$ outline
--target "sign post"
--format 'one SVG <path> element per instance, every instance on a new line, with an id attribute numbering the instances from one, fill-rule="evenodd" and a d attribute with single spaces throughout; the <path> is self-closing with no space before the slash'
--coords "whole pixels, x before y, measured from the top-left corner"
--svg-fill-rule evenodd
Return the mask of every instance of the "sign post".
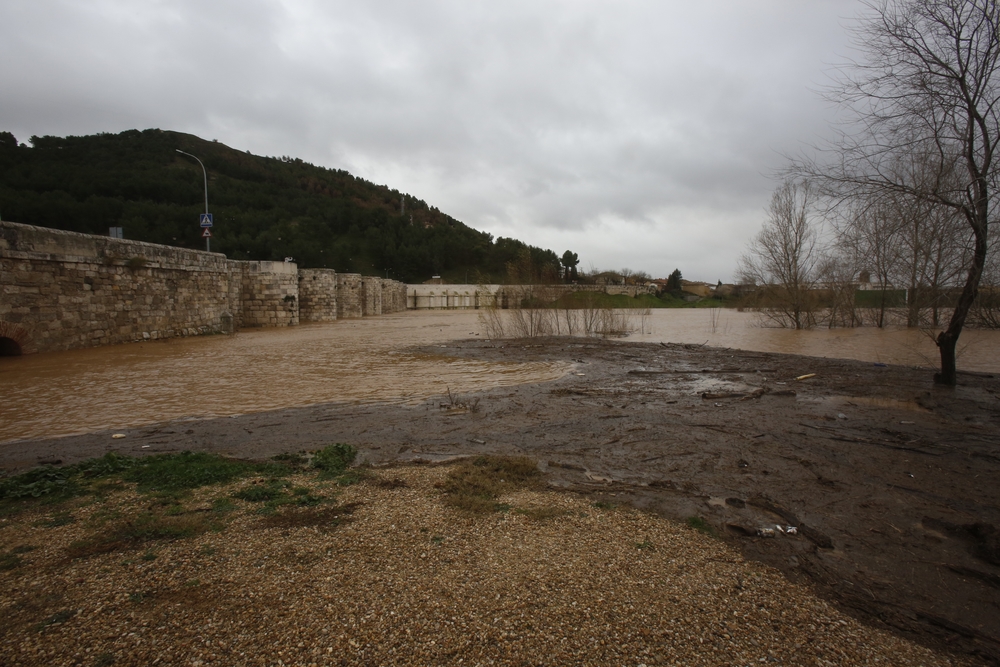
<path id="1" fill-rule="evenodd" d="M 205 213 L 200 215 L 200 225 L 203 230 L 202 236 L 206 239 L 206 251 L 210 252 L 211 227 L 213 226 L 213 215 L 209 213 Z"/>
<path id="2" fill-rule="evenodd" d="M 205 213 L 200 216 L 200 221 L 201 227 L 205 230 L 202 235 L 206 240 L 206 251 L 210 253 L 210 240 L 211 234 L 209 230 L 213 225 L 213 220 L 212 215 L 208 211 L 207 171 L 204 166 L 201 160 L 195 156 L 179 149 L 174 149 L 179 153 L 194 158 L 201 166 L 203 171 L 204 183 L 205 207 Z"/>

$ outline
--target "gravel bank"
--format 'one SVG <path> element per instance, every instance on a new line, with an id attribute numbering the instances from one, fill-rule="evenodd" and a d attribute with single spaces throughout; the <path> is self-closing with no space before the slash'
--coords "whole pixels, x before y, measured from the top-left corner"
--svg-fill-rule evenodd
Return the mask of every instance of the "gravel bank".
<path id="1" fill-rule="evenodd" d="M 336 501 L 311 508 L 285 508 L 270 517 L 256 513 L 252 504 L 234 500 L 228 508 L 210 502 L 240 487 L 202 489 L 184 501 L 180 516 L 207 517 L 226 525 L 222 531 L 76 559 L 67 557 L 67 546 L 128 517 L 152 500 L 126 489 L 100 501 L 80 501 L 66 514 L 30 513 L 0 522 L 0 552 L 20 558 L 20 564 L 0 573 L 0 665 L 428 665 L 432 664 L 755 665 L 973 665 L 859 623 L 765 565 L 747 560 L 727 544 L 681 524 L 609 502 L 596 505 L 573 493 L 522 491 L 500 499 L 508 511 L 473 517 L 444 506 L 438 486 L 448 467 L 403 467 L 378 469 L 370 480 L 343 489 L 307 476 L 293 480 Z"/>

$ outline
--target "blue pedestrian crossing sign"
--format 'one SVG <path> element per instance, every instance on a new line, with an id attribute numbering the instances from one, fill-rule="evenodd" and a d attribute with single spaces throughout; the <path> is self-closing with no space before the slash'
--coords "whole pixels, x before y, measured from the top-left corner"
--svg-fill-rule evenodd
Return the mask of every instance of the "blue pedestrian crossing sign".
<path id="1" fill-rule="evenodd" d="M 203 228 L 211 228 L 213 225 L 213 215 L 209 213 L 205 213 L 200 215 L 200 226 Z"/>

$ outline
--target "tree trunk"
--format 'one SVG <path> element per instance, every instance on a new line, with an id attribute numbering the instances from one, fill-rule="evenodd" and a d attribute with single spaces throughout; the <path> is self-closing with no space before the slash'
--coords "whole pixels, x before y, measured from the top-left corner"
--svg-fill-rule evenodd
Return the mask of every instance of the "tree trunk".
<path id="1" fill-rule="evenodd" d="M 987 223 L 986 206 L 980 206 L 973 224 L 975 243 L 974 254 L 965 285 L 956 305 L 948 328 L 939 334 L 936 341 L 939 348 L 941 360 L 941 371 L 934 376 L 934 383 L 953 386 L 957 383 L 956 346 L 968 314 L 976 298 L 987 255 Z"/>
<path id="2" fill-rule="evenodd" d="M 957 336 L 951 333 L 951 326 L 949 329 L 940 333 L 936 339 L 936 343 L 939 348 L 941 363 L 941 370 L 934 375 L 934 383 L 950 386 L 954 386 L 957 381 L 956 354 Z"/>

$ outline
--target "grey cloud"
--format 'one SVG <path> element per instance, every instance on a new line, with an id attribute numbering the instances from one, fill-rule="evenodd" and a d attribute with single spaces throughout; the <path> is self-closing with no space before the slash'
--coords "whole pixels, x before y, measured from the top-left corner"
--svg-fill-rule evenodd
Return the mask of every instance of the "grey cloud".
<path id="1" fill-rule="evenodd" d="M 823 82 L 823 69 L 847 50 L 842 22 L 859 8 L 856 0 L 717 0 L 705 2 L 408 2 L 238 1 L 138 3 L 126 0 L 83 3 L 38 1 L 0 5 L 1 117 L 15 135 L 82 133 L 154 127 L 190 132 L 260 154 L 296 156 L 407 191 L 478 228 L 563 250 L 574 245 L 585 262 L 607 267 L 626 264 L 658 274 L 670 271 L 674 241 L 687 243 L 685 275 L 698 276 L 699 266 L 712 267 L 711 276 L 728 278 L 745 242 L 756 230 L 773 183 L 767 178 L 800 143 L 823 131 L 832 114 L 811 90 Z M 616 251 L 615 229 L 644 230 L 642 251 Z M 716 246 L 701 250 L 707 232 L 719 238 Z"/>

